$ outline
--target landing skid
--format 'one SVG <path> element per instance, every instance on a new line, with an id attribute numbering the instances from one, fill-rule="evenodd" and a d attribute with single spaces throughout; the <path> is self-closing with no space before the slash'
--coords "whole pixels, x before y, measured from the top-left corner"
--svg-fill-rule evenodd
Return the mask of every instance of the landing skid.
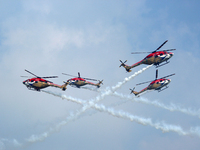
<path id="1" fill-rule="evenodd" d="M 158 92 L 160 92 L 168 88 L 168 86 L 167 86 L 163 89 L 158 90 Z"/>
<path id="2" fill-rule="evenodd" d="M 37 89 L 31 87 L 27 87 L 29 90 L 41 92 L 39 91 L 41 90 Z"/>
<path id="3" fill-rule="evenodd" d="M 160 67 L 169 63 L 170 62 L 167 62 L 161 65 L 156 65 L 156 68 Z"/>
<path id="4" fill-rule="evenodd" d="M 74 84 L 68 84 L 71 86 L 75 88 L 79 88 L 81 87 Z"/>

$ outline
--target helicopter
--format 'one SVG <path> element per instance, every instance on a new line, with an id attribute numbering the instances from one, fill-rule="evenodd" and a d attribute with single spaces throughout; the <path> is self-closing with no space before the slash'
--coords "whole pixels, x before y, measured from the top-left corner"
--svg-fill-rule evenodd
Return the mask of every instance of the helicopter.
<path id="1" fill-rule="evenodd" d="M 138 92 L 134 91 L 135 87 L 133 89 L 129 89 L 131 90 L 131 95 L 132 93 L 136 96 L 148 90 L 158 90 L 156 91 L 160 92 L 168 88 L 168 86 L 167 86 L 171 81 L 171 79 L 166 79 L 166 78 L 174 75 L 176 74 L 170 74 L 172 75 L 165 76 L 159 79 L 157 79 L 158 75 L 158 68 L 156 71 L 156 76 L 155 80 L 151 81 L 149 81 L 137 84 L 135 85 L 140 85 L 142 84 L 151 82 L 147 87 Z"/>
<path id="2" fill-rule="evenodd" d="M 173 51 L 177 49 L 170 49 L 159 51 L 158 51 L 162 46 L 168 42 L 168 40 L 167 40 L 162 44 L 157 48 L 157 49 L 152 52 L 133 52 L 130 54 L 136 54 L 147 53 L 151 53 L 145 57 L 145 58 L 138 62 L 130 66 L 125 64 L 127 61 L 127 60 L 123 62 L 120 59 L 121 65 L 119 67 L 123 66 L 126 70 L 127 72 L 131 72 L 131 70 L 130 69 L 135 67 L 141 65 L 141 64 L 152 65 L 152 64 L 156 66 L 156 68 L 167 64 L 170 62 L 168 61 L 174 54 L 171 52 L 169 51 Z M 160 64 L 164 62 L 166 61 L 167 62 L 161 65 Z"/>
<path id="3" fill-rule="evenodd" d="M 87 78 L 82 78 L 81 79 L 80 74 L 78 71 L 78 77 L 64 73 L 62 73 L 62 74 L 74 77 L 76 78 L 72 78 L 68 80 L 66 81 L 68 82 L 64 82 L 74 87 L 79 88 L 83 86 L 88 84 L 89 85 L 97 86 L 99 88 L 101 84 L 104 84 L 102 83 L 103 81 L 102 79 L 101 81 L 99 80 Z M 95 83 L 97 84 L 87 81 L 88 80 L 99 81 L 99 83 Z"/>
<path id="4" fill-rule="evenodd" d="M 62 85 L 58 85 L 53 83 L 53 82 L 45 80 L 45 78 L 57 78 L 58 76 L 41 77 L 40 77 L 25 69 L 25 71 L 33 75 L 34 76 L 36 77 L 34 78 L 28 79 L 24 81 L 23 80 L 23 84 L 30 90 L 39 91 L 41 91 L 39 90 L 50 86 L 60 88 L 64 91 L 66 90 L 66 85 L 67 87 L 68 83 L 66 83 Z M 23 77 L 28 77 L 26 76 L 20 76 Z"/>

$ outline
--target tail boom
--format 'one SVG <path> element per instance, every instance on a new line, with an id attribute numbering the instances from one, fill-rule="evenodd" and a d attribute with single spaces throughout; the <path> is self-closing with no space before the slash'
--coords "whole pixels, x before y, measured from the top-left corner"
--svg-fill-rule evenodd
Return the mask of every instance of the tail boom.
<path id="1" fill-rule="evenodd" d="M 121 65 L 119 67 L 123 66 L 126 70 L 127 72 L 131 72 L 133 70 L 129 70 L 131 69 L 142 64 L 143 64 L 143 60 L 140 61 L 130 66 L 125 64 L 125 63 L 127 60 L 124 62 L 123 63 L 120 59 Z"/>
<path id="2" fill-rule="evenodd" d="M 143 60 L 140 61 L 130 66 L 130 68 L 133 68 L 142 64 L 143 64 Z"/>
<path id="3" fill-rule="evenodd" d="M 142 93 L 146 91 L 147 89 L 148 91 L 148 87 L 147 87 L 142 90 L 138 92 L 134 91 L 135 88 L 131 89 L 130 88 L 131 91 L 131 95 L 132 93 L 136 96 L 137 96 Z"/>
<path id="4" fill-rule="evenodd" d="M 63 82 L 66 84 L 60 85 L 62 86 L 52 83 L 50 83 L 49 86 L 54 86 L 52 87 L 61 88 L 64 92 L 66 90 L 66 86 L 70 83 L 68 82 Z"/>

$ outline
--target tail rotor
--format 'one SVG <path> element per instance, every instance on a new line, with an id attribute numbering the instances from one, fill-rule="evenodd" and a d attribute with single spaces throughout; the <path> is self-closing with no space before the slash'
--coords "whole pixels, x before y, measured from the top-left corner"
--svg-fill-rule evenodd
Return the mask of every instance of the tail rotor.
<path id="1" fill-rule="evenodd" d="M 130 87 L 131 93 L 129 94 L 132 94 L 134 92 L 135 86 L 132 90 Z"/>
<path id="2" fill-rule="evenodd" d="M 128 61 L 127 60 L 123 62 L 120 60 L 121 64 L 119 67 L 124 66 L 126 65 L 124 64 Z"/>
<path id="3" fill-rule="evenodd" d="M 96 84 L 98 88 L 99 88 L 102 83 L 103 86 L 103 80 L 100 81 L 99 79 L 99 83 Z"/>

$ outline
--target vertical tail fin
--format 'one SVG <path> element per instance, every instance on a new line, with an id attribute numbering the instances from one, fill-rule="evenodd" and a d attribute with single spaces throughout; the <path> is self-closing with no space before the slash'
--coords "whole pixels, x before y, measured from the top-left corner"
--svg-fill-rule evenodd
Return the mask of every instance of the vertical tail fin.
<path id="1" fill-rule="evenodd" d="M 102 80 L 100 81 L 98 81 L 100 82 L 95 85 L 99 88 L 101 84 L 104 84 L 102 82 L 104 81 Z"/>
<path id="2" fill-rule="evenodd" d="M 134 88 L 129 90 L 131 90 L 131 94 L 130 92 L 131 95 L 132 93 L 135 94 L 136 97 L 139 93 L 139 92 L 134 91 L 135 87 Z"/>
<path id="3" fill-rule="evenodd" d="M 70 83 L 68 82 L 63 82 L 66 83 L 61 86 L 61 87 L 64 92 L 67 88 L 65 87 Z"/>

